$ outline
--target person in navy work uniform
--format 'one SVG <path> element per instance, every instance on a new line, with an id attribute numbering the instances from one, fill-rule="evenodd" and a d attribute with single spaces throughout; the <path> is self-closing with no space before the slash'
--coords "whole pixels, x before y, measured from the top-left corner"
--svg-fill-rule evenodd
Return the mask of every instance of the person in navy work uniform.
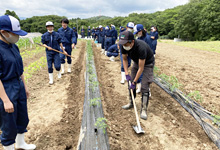
<path id="1" fill-rule="evenodd" d="M 110 57 L 110 61 L 115 61 L 114 58 L 118 56 L 119 50 L 119 46 L 116 44 L 113 45 L 109 47 L 107 52 L 107 56 Z"/>
<path id="2" fill-rule="evenodd" d="M 113 31 L 112 36 L 113 36 L 112 40 L 112 44 L 113 46 L 116 42 L 118 35 L 117 30 L 116 30 L 114 25 L 111 26 L 111 27 Z"/>
<path id="3" fill-rule="evenodd" d="M 91 36 L 91 31 L 90 26 L 88 26 L 87 33 L 87 38 L 90 38 Z"/>
<path id="4" fill-rule="evenodd" d="M 91 33 L 92 31 L 92 39 L 94 39 L 95 28 L 93 26 Z"/>
<path id="5" fill-rule="evenodd" d="M 99 35 L 99 39 L 101 44 L 101 49 L 102 47 L 101 52 L 104 53 L 105 49 L 105 28 L 104 30 L 103 26 L 100 25 L 101 29 L 100 27 Z"/>
<path id="6" fill-rule="evenodd" d="M 121 67 L 121 78 L 122 78 L 120 82 L 122 83 L 120 84 L 124 84 L 126 79 L 125 72 L 123 64 L 122 51 L 122 45 L 119 44 L 120 49 L 120 53 Z M 125 29 L 122 25 L 120 28 L 120 33 L 119 38 L 120 40 L 121 34 L 122 32 L 126 30 L 129 31 L 127 30 L 132 31 L 133 31 L 134 25 L 134 23 L 130 22 L 129 22 L 126 27 Z M 129 68 L 131 64 L 131 60 L 129 56 L 127 58 L 128 62 L 128 66 Z"/>
<path id="7" fill-rule="evenodd" d="M 81 32 L 81 38 L 85 38 L 85 30 L 83 26 L 82 25 Z"/>
<path id="8" fill-rule="evenodd" d="M 72 29 L 68 27 L 69 21 L 68 19 L 62 19 L 61 21 L 62 27 L 58 29 L 58 33 L 61 35 L 62 39 L 62 43 L 64 48 L 68 55 L 71 55 L 72 51 L 72 50 L 75 46 L 77 41 L 76 37 Z M 66 56 L 64 54 L 60 54 L 61 62 L 61 74 L 64 74 L 65 62 L 65 60 Z M 72 60 L 71 57 L 67 57 L 68 68 L 68 71 L 67 72 L 71 73 L 71 64 Z"/>
<path id="9" fill-rule="evenodd" d="M 27 99 L 29 95 L 28 89 L 25 83 L 23 72 L 24 71 L 22 59 L 18 48 L 15 44 L 19 39 L 19 35 L 23 36 L 27 34 L 26 32 L 20 29 L 20 24 L 18 20 L 11 16 L 5 15 L 0 17 L 0 127 L 2 132 L 0 137 L 1 143 L 3 146 L 4 150 L 14 150 L 14 148 L 18 149 L 33 150 L 37 147 L 33 144 L 27 144 L 24 139 L 24 133 L 27 132 L 27 126 L 29 122 L 27 107 Z"/>
<path id="10" fill-rule="evenodd" d="M 157 27 L 156 26 L 152 26 L 151 29 L 151 33 L 150 31 L 152 42 L 152 49 L 155 57 L 157 44 L 158 34 Z"/>
<path id="11" fill-rule="evenodd" d="M 49 22 L 46 22 L 46 27 L 48 31 L 42 35 L 41 40 L 42 43 L 47 47 L 46 50 L 47 62 L 48 66 L 49 78 L 49 84 L 53 84 L 53 63 L 55 68 L 58 72 L 58 79 L 61 78 L 61 74 L 60 70 L 61 68 L 60 55 L 59 55 L 60 53 L 54 51 L 51 49 L 55 49 L 58 50 L 60 46 L 64 53 L 66 53 L 66 51 L 64 49 L 61 41 L 62 39 L 59 33 L 53 31 L 54 27 L 53 23 L 51 21 L 47 21 Z"/>
<path id="12" fill-rule="evenodd" d="M 119 42 L 122 46 L 123 62 L 124 67 L 127 81 L 131 81 L 131 85 L 128 84 L 129 88 L 133 90 L 134 92 L 134 96 L 136 96 L 136 91 L 135 93 L 136 88 L 136 84 L 138 80 L 143 72 L 142 85 L 141 89 L 142 95 L 141 115 L 140 117 L 145 120 L 147 119 L 147 109 L 149 101 L 149 89 L 150 85 L 153 81 L 153 77 L 154 57 L 153 53 L 149 46 L 143 41 L 142 40 L 134 39 L 134 34 L 128 31 L 124 31 L 121 35 Z M 131 77 L 128 73 L 128 65 L 127 56 L 131 56 L 130 57 L 134 62 L 131 71 Z M 125 109 L 129 109 L 133 107 L 133 103 L 131 97 L 131 92 L 130 95 L 130 100 L 128 104 L 123 106 L 122 108 Z"/>
<path id="13" fill-rule="evenodd" d="M 111 29 L 110 31 L 109 26 L 106 26 L 105 29 L 105 55 L 107 55 L 107 51 L 109 47 L 113 45 L 112 43 L 113 39 L 113 34 L 114 30 Z"/>
<path id="14" fill-rule="evenodd" d="M 76 28 L 77 27 L 73 27 L 73 32 L 75 33 L 76 41 L 74 48 L 76 48 L 78 38 L 78 34 Z"/>
<path id="15" fill-rule="evenodd" d="M 152 41 L 150 35 L 148 35 L 144 28 L 142 24 L 137 24 L 136 26 L 135 24 L 134 31 L 134 35 L 137 35 L 138 39 L 141 40 L 145 41 L 151 49 L 152 51 Z M 140 93 L 141 91 L 141 82 L 143 75 L 142 73 L 137 83 L 137 88 L 136 93 Z"/>

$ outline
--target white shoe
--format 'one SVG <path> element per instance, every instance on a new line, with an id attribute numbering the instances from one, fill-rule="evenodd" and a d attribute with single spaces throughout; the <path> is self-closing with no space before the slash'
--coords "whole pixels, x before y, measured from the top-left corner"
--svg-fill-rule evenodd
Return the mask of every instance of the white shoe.
<path id="1" fill-rule="evenodd" d="M 110 59 L 110 61 L 115 61 L 114 58 L 114 56 L 111 56 Z"/>
<path id="2" fill-rule="evenodd" d="M 49 84 L 53 84 L 53 73 L 49 73 Z"/>
<path id="3" fill-rule="evenodd" d="M 71 64 L 68 64 L 68 73 L 71 73 Z"/>
<path id="4" fill-rule="evenodd" d="M 105 52 L 105 50 L 103 48 L 101 51 L 101 54 L 104 54 Z"/>
<path id="5" fill-rule="evenodd" d="M 137 88 L 136 93 L 140 93 L 141 91 L 141 83 L 137 83 Z"/>
<path id="6" fill-rule="evenodd" d="M 151 92 L 149 87 L 149 97 L 151 97 Z"/>
<path id="7" fill-rule="evenodd" d="M 107 56 L 107 51 L 105 51 L 105 55 Z"/>
<path id="8" fill-rule="evenodd" d="M 125 74 L 125 72 L 121 72 L 121 76 L 122 80 L 121 79 L 121 84 L 124 84 L 126 79 Z"/>
<path id="9" fill-rule="evenodd" d="M 16 150 L 14 148 L 14 144 L 7 146 L 3 146 L 4 150 Z"/>
<path id="10" fill-rule="evenodd" d="M 64 73 L 65 64 L 61 64 L 61 74 L 65 74 Z"/>
<path id="11" fill-rule="evenodd" d="M 18 149 L 31 150 L 35 150 L 36 149 L 36 145 L 32 144 L 27 144 L 24 140 L 24 133 L 22 134 L 17 134 L 16 139 L 15 148 Z"/>
<path id="12" fill-rule="evenodd" d="M 62 78 L 60 77 L 62 76 L 60 71 L 58 71 L 58 79 Z"/>

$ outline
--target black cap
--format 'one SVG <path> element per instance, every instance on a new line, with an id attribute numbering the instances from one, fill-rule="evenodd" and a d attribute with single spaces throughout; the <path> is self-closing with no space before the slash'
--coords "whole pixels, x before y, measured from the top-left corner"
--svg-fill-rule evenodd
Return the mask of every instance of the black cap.
<path id="1" fill-rule="evenodd" d="M 133 39 L 134 41 L 134 36 L 132 32 L 128 31 L 125 31 L 121 33 L 121 38 L 120 36 L 119 44 L 123 45 L 127 43 L 132 41 Z"/>

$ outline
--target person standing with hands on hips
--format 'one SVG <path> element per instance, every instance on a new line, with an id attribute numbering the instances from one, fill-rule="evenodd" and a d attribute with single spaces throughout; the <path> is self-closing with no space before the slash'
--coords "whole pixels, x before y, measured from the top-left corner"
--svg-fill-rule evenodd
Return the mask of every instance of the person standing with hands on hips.
<path id="1" fill-rule="evenodd" d="M 147 120 L 147 109 L 149 101 L 149 89 L 150 85 L 153 81 L 153 69 L 155 61 L 153 53 L 149 46 L 142 40 L 138 40 L 134 39 L 134 34 L 128 31 L 125 31 L 121 33 L 121 36 L 119 42 L 122 46 L 123 65 L 124 67 L 126 78 L 128 82 L 131 81 L 131 85 L 128 84 L 129 88 L 133 90 L 134 96 L 135 98 L 136 96 L 136 85 L 138 80 L 142 73 L 143 73 L 142 84 L 141 89 L 142 97 L 141 114 L 141 118 L 145 120 Z M 134 63 L 131 70 L 131 77 L 128 73 L 128 63 L 127 56 L 129 56 L 134 62 Z M 130 102 L 126 105 L 121 107 L 124 109 L 129 109 L 133 107 L 133 103 L 131 97 L 131 92 L 130 95 Z"/>
<path id="2" fill-rule="evenodd" d="M 66 19 L 67 18 L 61 20 L 62 27 L 58 29 L 58 33 L 61 35 L 62 39 L 62 43 L 64 48 L 68 55 L 71 55 L 72 51 L 72 48 L 73 50 L 77 42 L 77 40 L 75 34 L 72 29 L 68 27 L 69 21 L 70 20 Z M 61 74 L 64 74 L 65 62 L 65 60 L 66 56 L 64 54 L 60 54 L 61 62 Z M 71 70 L 71 64 L 72 60 L 71 57 L 67 57 L 68 68 L 68 71 L 70 74 Z"/>
<path id="3" fill-rule="evenodd" d="M 24 70 L 23 66 L 23 62 L 18 48 L 15 43 L 19 40 L 19 36 L 24 36 L 28 33 L 20 29 L 20 25 L 19 21 L 15 18 L 9 15 L 0 16 L 0 126 L 2 133 L 0 137 L 1 142 L 3 146 L 4 150 L 14 150 L 14 148 L 19 149 L 29 150 L 33 150 L 37 147 L 33 144 L 27 144 L 24 139 L 24 133 L 27 132 L 27 126 L 29 122 L 27 107 L 27 99 L 29 95 L 28 89 L 25 83 L 23 72 Z"/>

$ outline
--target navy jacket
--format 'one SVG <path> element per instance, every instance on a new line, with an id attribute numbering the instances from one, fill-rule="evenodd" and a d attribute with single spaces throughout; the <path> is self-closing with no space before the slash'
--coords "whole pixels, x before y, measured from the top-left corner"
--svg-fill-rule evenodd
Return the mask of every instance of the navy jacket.
<path id="1" fill-rule="evenodd" d="M 68 27 L 65 29 L 62 27 L 58 29 L 58 33 L 61 35 L 62 39 L 62 43 L 65 44 L 74 44 L 72 43 L 76 44 L 76 37 L 72 29 Z"/>
<path id="2" fill-rule="evenodd" d="M 18 49 L 17 45 L 13 44 L 8 44 L 0 40 L 0 79 L 4 84 L 4 81 L 7 81 L 15 78 L 19 78 L 23 73 L 23 64 L 22 59 L 20 55 L 19 49 Z"/>
<path id="3" fill-rule="evenodd" d="M 118 53 L 118 49 L 117 44 L 115 44 L 113 45 L 108 48 L 108 52 L 114 53 Z"/>
<path id="4" fill-rule="evenodd" d="M 58 44 L 62 43 L 62 39 L 59 33 L 57 32 L 53 32 L 51 33 L 47 32 L 43 34 L 41 38 L 41 41 L 42 43 L 47 45 L 48 46 L 49 46 L 54 49 L 58 50 L 60 49 L 60 45 Z M 46 48 L 46 51 L 50 53 L 57 53 L 57 52 L 49 50 Z"/>

